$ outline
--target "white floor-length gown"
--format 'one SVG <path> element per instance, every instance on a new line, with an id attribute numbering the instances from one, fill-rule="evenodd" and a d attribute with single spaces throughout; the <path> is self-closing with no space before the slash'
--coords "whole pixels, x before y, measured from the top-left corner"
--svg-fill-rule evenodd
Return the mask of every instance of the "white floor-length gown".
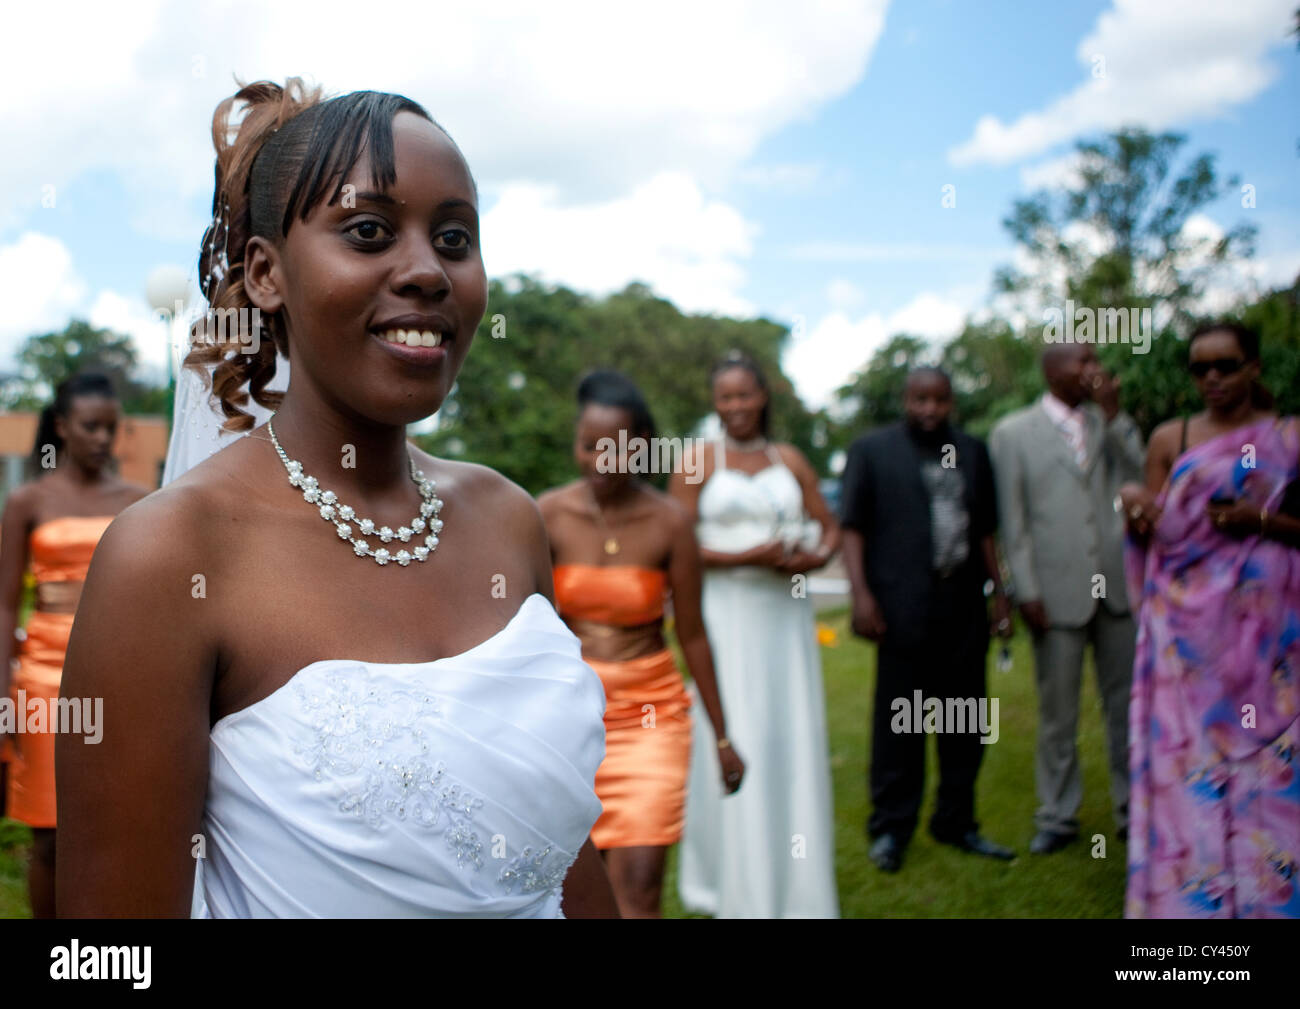
<path id="1" fill-rule="evenodd" d="M 680 850 L 679 893 L 688 910 L 729 918 L 839 917 L 834 861 L 834 821 L 822 673 L 811 600 L 795 591 L 791 577 L 765 567 L 706 568 L 702 606 L 730 737 L 746 764 L 745 780 L 736 795 L 724 796 L 713 733 L 706 718 L 695 719 L 685 830 Z M 700 491 L 697 533 L 702 548 L 735 553 L 775 538 L 785 538 L 802 524 L 802 490 L 791 472 L 771 450 L 772 465 L 751 476 L 726 467 L 725 447 L 718 443 L 715 470 Z"/>

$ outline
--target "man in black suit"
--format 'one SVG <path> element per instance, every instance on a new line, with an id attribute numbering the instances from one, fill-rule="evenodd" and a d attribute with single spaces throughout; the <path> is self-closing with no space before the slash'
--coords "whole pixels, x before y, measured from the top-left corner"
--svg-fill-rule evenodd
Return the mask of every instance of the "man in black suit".
<path id="1" fill-rule="evenodd" d="M 1011 859 L 1015 853 L 981 837 L 974 815 L 974 786 L 985 740 L 997 738 L 972 718 L 953 725 L 945 717 L 980 706 L 981 720 L 994 707 L 986 698 L 985 669 L 990 623 L 983 588 L 989 578 L 994 583 L 994 624 L 998 634 L 1010 636 L 1010 606 L 1003 592 L 993 538 L 997 523 L 997 504 L 989 456 L 982 442 L 949 425 L 954 396 L 948 376 L 938 368 L 918 368 L 908 376 L 904 399 L 905 420 L 857 439 L 850 450 L 843 486 L 844 556 L 852 587 L 854 632 L 878 643 L 870 779 L 873 810 L 868 825 L 871 858 L 883 871 L 896 872 L 916 825 L 923 790 L 926 734 L 937 733 L 941 780 L 930 832 L 939 841 L 988 858 Z M 923 730 L 915 702 L 923 697 L 928 712 L 939 706 L 942 713 Z"/>

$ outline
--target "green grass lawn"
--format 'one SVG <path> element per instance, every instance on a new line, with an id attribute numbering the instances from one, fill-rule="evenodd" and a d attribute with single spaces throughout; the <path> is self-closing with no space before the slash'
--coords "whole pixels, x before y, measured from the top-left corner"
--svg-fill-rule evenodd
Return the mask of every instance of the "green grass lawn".
<path id="1" fill-rule="evenodd" d="M 881 873 L 866 857 L 865 823 L 869 810 L 866 781 L 875 672 L 875 647 L 849 634 L 847 610 L 822 613 L 819 619 L 836 632 L 836 645 L 822 647 L 835 804 L 838 890 L 842 917 L 1118 917 L 1122 914 L 1126 852 L 1113 833 L 1104 741 L 1094 674 L 1089 661 L 1081 706 L 1079 744 L 1084 777 L 1084 799 L 1080 814 L 1081 840 L 1047 858 L 1028 854 L 1034 808 L 1033 758 L 1036 724 L 1036 696 L 1030 640 L 1023 632 L 1013 640 L 1013 670 L 999 674 L 990 654 L 988 693 L 999 698 L 1000 738 L 986 747 L 977 786 L 977 815 L 985 835 L 1022 853 L 1010 864 L 968 855 L 932 841 L 926 829 L 938 783 L 935 742 L 928 741 L 926 799 L 916 832 L 897 876 Z M 670 853 L 663 909 L 668 917 L 686 917 L 676 893 L 676 851 Z M 1106 835 L 1106 857 L 1093 859 L 1089 839 L 1095 834 Z"/>
<path id="2" fill-rule="evenodd" d="M 834 782 L 839 893 L 843 917 L 1120 917 L 1123 904 L 1125 849 L 1114 835 L 1106 777 L 1104 737 L 1092 665 L 1086 671 L 1079 739 L 1085 786 L 1080 841 L 1051 857 L 1028 855 L 1034 807 L 1033 756 L 1036 722 L 1036 699 L 1029 639 L 1022 634 L 1013 641 L 1014 668 L 1001 674 L 990 661 L 989 695 L 999 697 L 1000 739 L 986 748 L 978 784 L 977 811 L 985 835 L 1022 853 L 1014 862 L 1002 863 L 971 856 L 935 843 L 924 829 L 931 812 L 937 772 L 934 743 L 928 745 L 927 798 L 901 872 L 892 876 L 881 873 L 867 860 L 864 826 L 868 812 L 866 781 L 870 710 L 875 671 L 874 647 L 849 635 L 847 611 L 824 613 L 820 619 L 836 631 L 836 643 L 822 648 L 828 707 L 832 771 Z M 0 917 L 23 917 L 29 915 L 24 884 L 25 831 L 11 821 L 0 822 Z M 670 853 L 663 908 L 668 917 L 685 917 L 676 892 L 676 851 Z M 1106 858 L 1093 858 L 1090 839 L 1096 834 L 1106 835 Z"/>

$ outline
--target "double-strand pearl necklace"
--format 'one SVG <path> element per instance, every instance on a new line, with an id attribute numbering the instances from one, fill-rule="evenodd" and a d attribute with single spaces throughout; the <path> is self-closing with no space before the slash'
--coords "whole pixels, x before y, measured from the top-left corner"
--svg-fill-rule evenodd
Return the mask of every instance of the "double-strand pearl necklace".
<path id="1" fill-rule="evenodd" d="M 361 536 L 377 535 L 381 542 L 388 543 L 395 539 L 406 544 L 429 528 L 422 545 L 399 549 L 393 554 L 386 548 L 373 549 L 366 540 L 353 536 L 351 522 L 356 519 L 354 508 L 340 502 L 333 491 L 320 489 L 316 478 L 304 474 L 301 463 L 288 457 L 276 437 L 272 422 L 268 421 L 267 428 L 276 451 L 287 471 L 290 485 L 302 489 L 304 500 L 317 507 L 321 518 L 333 524 L 340 539 L 350 542 L 357 557 L 370 557 L 382 567 L 392 561 L 405 568 L 413 560 L 424 562 L 436 548 L 444 522 L 437 516 L 444 502 L 435 496 L 436 484 L 417 468 L 408 448 L 407 453 L 411 477 L 417 486 L 421 497 L 420 514 L 409 523 L 394 530 L 387 526 L 377 527 L 370 518 L 356 520 Z"/>

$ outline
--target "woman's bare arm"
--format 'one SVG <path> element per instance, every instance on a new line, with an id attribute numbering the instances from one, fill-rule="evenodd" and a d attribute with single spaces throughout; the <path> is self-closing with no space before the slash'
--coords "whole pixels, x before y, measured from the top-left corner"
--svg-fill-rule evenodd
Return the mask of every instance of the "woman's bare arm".
<path id="1" fill-rule="evenodd" d="M 692 678 L 696 685 L 716 739 L 724 739 L 727 735 L 724 713 L 716 678 L 712 655 L 701 611 L 702 578 L 700 557 L 689 514 L 674 501 L 670 501 L 672 538 L 668 577 L 671 590 L 675 632 Z"/>
<path id="2" fill-rule="evenodd" d="M 574 863 L 570 868 L 563 885 L 562 910 L 566 918 L 621 918 L 620 913 L 610 885 L 604 863 L 589 837 L 584 843 Z"/>
<path id="3" fill-rule="evenodd" d="M 9 692 L 11 663 L 15 652 L 15 631 L 22 594 L 22 578 L 28 564 L 28 541 L 32 520 L 32 485 L 28 484 L 16 489 L 9 495 L 0 524 L 0 698 L 7 697 Z"/>
<path id="4" fill-rule="evenodd" d="M 820 491 L 816 472 L 803 454 L 792 445 L 780 445 L 778 450 L 787 466 L 796 477 L 803 495 L 803 506 L 808 515 L 821 526 L 822 534 L 818 546 L 812 551 L 802 552 L 812 556 L 804 558 L 792 558 L 792 563 L 786 567 L 791 570 L 806 570 L 824 565 L 839 547 L 841 535 L 839 522 L 829 509 Z"/>
<path id="5" fill-rule="evenodd" d="M 1172 469 L 1176 451 L 1174 438 L 1181 434 L 1182 419 L 1164 422 L 1155 429 L 1149 441 L 1145 463 L 1145 479 L 1147 489 L 1154 495 L 1160 494 Z"/>
<path id="6" fill-rule="evenodd" d="M 86 699 L 97 714 L 99 742 L 77 735 L 60 735 L 56 741 L 57 811 L 59 825 L 57 910 L 60 917 L 188 916 L 196 871 L 192 852 L 200 832 L 208 773 L 209 717 L 216 653 L 212 635 L 217 607 L 239 604 L 234 595 L 214 591 L 215 571 L 204 572 L 201 516 L 208 513 L 190 490 L 155 495 L 123 512 L 106 531 L 93 557 L 67 653 L 60 695 Z M 206 576 L 204 596 L 194 593 L 194 575 Z"/>

